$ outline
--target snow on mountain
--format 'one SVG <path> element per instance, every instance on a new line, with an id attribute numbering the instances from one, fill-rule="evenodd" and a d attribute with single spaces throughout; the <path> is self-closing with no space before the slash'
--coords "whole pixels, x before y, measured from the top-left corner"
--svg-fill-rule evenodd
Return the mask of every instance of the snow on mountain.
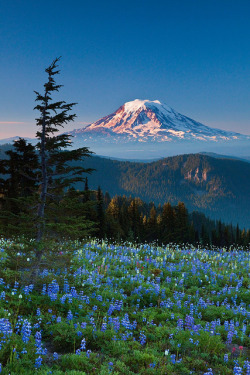
<path id="1" fill-rule="evenodd" d="M 148 100 L 141 100 L 137 99 L 126 103 L 113 113 L 100 119 L 84 128 L 73 130 L 70 134 L 77 138 L 80 136 L 86 140 L 89 139 L 93 140 L 101 137 L 103 141 L 112 142 L 121 140 L 124 141 L 136 141 L 145 142 L 152 141 L 161 142 L 179 140 L 220 141 L 243 139 L 249 139 L 249 137 L 233 132 L 225 131 L 209 127 L 187 117 L 179 113 L 173 109 L 157 100 L 152 101 Z"/>

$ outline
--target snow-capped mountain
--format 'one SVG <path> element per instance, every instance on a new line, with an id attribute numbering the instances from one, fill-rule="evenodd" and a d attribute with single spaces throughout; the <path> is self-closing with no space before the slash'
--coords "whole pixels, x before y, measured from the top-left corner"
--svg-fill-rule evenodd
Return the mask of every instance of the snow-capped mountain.
<path id="1" fill-rule="evenodd" d="M 103 156 L 127 159 L 153 159 L 187 153 L 194 153 L 203 151 L 236 156 L 245 158 L 249 157 L 250 143 L 250 136 L 209 127 L 179 113 L 173 109 L 157 100 L 152 101 L 137 99 L 126 103 L 113 113 L 100 119 L 93 123 L 82 128 L 67 132 L 67 134 L 72 135 L 71 143 L 74 148 L 85 147 L 89 147 L 91 151 Z M 13 139 L 2 139 L 0 145 L 9 142 Z M 36 145 L 37 139 L 28 140 Z"/>
<path id="2" fill-rule="evenodd" d="M 100 119 L 84 128 L 76 129 L 69 133 L 75 138 L 94 141 L 100 141 L 100 137 L 104 141 L 110 143 L 122 141 L 123 142 L 139 141 L 140 142 L 161 142 L 183 140 L 216 141 L 236 140 L 249 137 L 233 132 L 225 131 L 209 127 L 187 117 L 179 113 L 173 109 L 157 100 L 152 101 L 148 100 L 141 100 L 137 99 L 126 103 L 113 113 Z M 74 138 L 71 140 L 74 142 Z"/>

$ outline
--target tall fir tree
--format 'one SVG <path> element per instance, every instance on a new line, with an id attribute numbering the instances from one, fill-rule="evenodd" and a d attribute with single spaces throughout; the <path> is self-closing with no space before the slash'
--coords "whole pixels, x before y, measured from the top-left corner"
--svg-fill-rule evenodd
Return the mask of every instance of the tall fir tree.
<path id="1" fill-rule="evenodd" d="M 59 58 L 56 58 L 45 71 L 48 78 L 44 85 L 44 92 L 41 94 L 35 91 L 37 104 L 35 108 L 40 114 L 36 120 L 38 128 L 36 136 L 38 141 L 36 148 L 22 139 L 14 143 L 14 149 L 7 152 L 7 159 L 0 162 L 0 173 L 7 175 L 0 181 L 0 194 L 2 198 L 1 207 L 7 210 L 9 223 L 8 228 L 15 228 L 16 235 L 19 228 L 24 236 L 35 238 L 36 243 L 35 250 L 37 268 L 45 250 L 44 241 L 52 238 L 56 239 L 60 236 L 71 238 L 81 238 L 92 231 L 93 223 L 88 221 L 83 199 L 83 193 L 69 189 L 78 181 L 85 182 L 85 173 L 90 173 L 92 169 L 87 169 L 82 166 L 82 159 L 89 156 L 93 153 L 86 147 L 70 150 L 71 142 L 71 135 L 58 133 L 65 125 L 75 120 L 76 115 L 70 112 L 75 103 L 68 104 L 64 101 L 53 101 L 52 97 L 62 86 L 55 83 L 55 76 L 59 74 L 58 65 Z"/>
<path id="2" fill-rule="evenodd" d="M 45 71 L 49 77 L 44 85 L 44 92 L 41 94 L 35 90 L 37 103 L 35 108 L 41 115 L 36 119 L 38 128 L 37 134 L 39 155 L 39 164 L 41 172 L 40 177 L 40 196 L 37 213 L 37 217 L 38 221 L 36 238 L 39 243 L 46 235 L 46 223 L 50 220 L 46 215 L 46 209 L 49 203 L 54 200 L 56 201 L 63 196 L 65 189 L 70 187 L 75 182 L 84 180 L 83 174 L 91 171 L 76 164 L 83 158 L 90 156 L 92 152 L 87 147 L 71 150 L 66 149 L 71 145 L 71 136 L 67 134 L 57 134 L 65 125 L 75 120 L 76 115 L 71 112 L 72 108 L 77 103 L 67 103 L 64 101 L 52 101 L 52 94 L 59 91 L 62 86 L 55 83 L 55 76 L 60 73 L 57 63 L 61 59 L 57 57 Z M 38 258 L 42 256 L 39 252 Z"/>

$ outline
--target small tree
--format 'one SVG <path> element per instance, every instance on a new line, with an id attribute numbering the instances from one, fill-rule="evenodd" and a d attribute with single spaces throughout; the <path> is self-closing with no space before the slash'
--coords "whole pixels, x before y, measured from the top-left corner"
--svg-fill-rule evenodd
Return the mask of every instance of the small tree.
<path id="1" fill-rule="evenodd" d="M 8 158 L 0 161 L 0 174 L 6 175 L 6 179 L 2 179 L 0 180 L 2 188 L 6 190 L 6 195 L 10 198 L 16 198 L 17 196 L 26 197 L 32 194 L 36 185 L 36 173 L 38 166 L 38 158 L 33 145 L 29 143 L 23 138 L 20 138 L 13 143 L 13 148 L 5 152 Z"/>
<path id="2" fill-rule="evenodd" d="M 12 149 L 5 152 L 7 158 L 0 161 L 0 173 L 4 176 L 0 180 L 0 203 L 1 207 L 0 222 L 0 230 L 7 236 L 20 235 L 34 232 L 32 225 L 34 218 L 31 218 L 31 208 L 33 205 L 31 196 L 36 194 L 38 187 L 37 175 L 38 169 L 38 156 L 33 145 L 27 142 L 25 139 L 19 138 L 19 140 L 15 141 Z"/>
<path id="3" fill-rule="evenodd" d="M 38 142 L 35 147 L 29 144 L 25 140 L 21 139 L 14 144 L 14 150 L 7 152 L 8 159 L 0 162 L 0 173 L 5 173 L 6 177 L 0 180 L 0 197 L 9 221 L 8 226 L 13 228 L 17 225 L 24 236 L 35 239 L 36 270 L 38 269 L 44 250 L 44 240 L 62 236 L 70 239 L 81 238 L 91 233 L 93 223 L 86 219 L 83 194 L 71 189 L 75 182 L 85 181 L 84 173 L 89 173 L 93 170 L 82 168 L 82 158 L 90 156 L 92 152 L 86 147 L 73 150 L 67 150 L 71 143 L 71 136 L 67 134 L 57 134 L 66 124 L 74 120 L 76 115 L 71 113 L 72 108 L 76 103 L 67 103 L 63 101 L 53 101 L 51 96 L 63 86 L 55 84 L 55 76 L 60 73 L 56 66 L 60 58 L 56 58 L 45 71 L 48 77 L 44 85 L 43 95 L 35 91 L 37 104 L 35 108 L 40 114 L 36 121 L 39 129 L 36 135 Z M 25 227 L 23 217 L 29 224 Z M 16 235 L 21 235 L 20 231 L 16 230 Z"/>

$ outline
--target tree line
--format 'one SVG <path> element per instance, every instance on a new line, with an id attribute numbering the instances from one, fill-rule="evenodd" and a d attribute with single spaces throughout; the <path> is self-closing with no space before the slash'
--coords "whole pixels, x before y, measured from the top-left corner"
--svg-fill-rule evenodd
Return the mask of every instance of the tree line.
<path id="1" fill-rule="evenodd" d="M 85 184 L 85 198 L 89 203 L 89 209 L 88 216 L 95 224 L 95 235 L 100 238 L 105 238 L 119 241 L 146 242 L 156 241 L 160 244 L 166 244 L 171 242 L 180 243 L 187 243 L 207 245 L 213 245 L 221 247 L 228 247 L 232 245 L 248 246 L 250 242 L 250 231 L 222 223 L 221 220 L 214 221 L 206 217 L 203 213 L 195 212 L 189 213 L 184 203 L 180 202 L 175 206 L 167 202 L 162 205 L 156 205 L 152 202 L 148 203 L 143 202 L 140 198 L 136 198 L 123 196 L 115 196 L 111 198 L 107 192 L 103 194 L 100 187 L 95 191 L 88 191 L 88 184 Z"/>

